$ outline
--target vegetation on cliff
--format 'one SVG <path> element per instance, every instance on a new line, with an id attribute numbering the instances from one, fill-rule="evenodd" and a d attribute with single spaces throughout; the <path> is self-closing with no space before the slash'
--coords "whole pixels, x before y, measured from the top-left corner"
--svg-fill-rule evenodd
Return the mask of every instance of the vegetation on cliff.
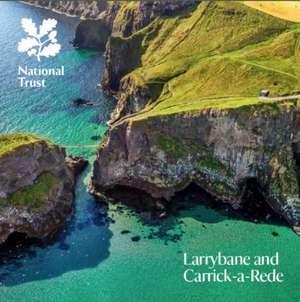
<path id="1" fill-rule="evenodd" d="M 0 244 L 6 240 L 11 233 L 18 232 L 26 234 L 30 237 L 43 238 L 56 231 L 65 221 L 69 217 L 73 210 L 74 193 L 76 178 L 88 163 L 83 158 L 77 157 L 67 157 L 64 148 L 50 142 L 50 141 L 28 133 L 17 133 L 15 134 L 0 134 Z"/>
<path id="2" fill-rule="evenodd" d="M 144 109 L 147 111 L 146 117 L 161 114 L 167 114 L 185 111 L 204 109 L 210 107 L 232 108 L 241 105 L 259 103 L 257 97 L 261 89 L 269 89 L 273 96 L 292 94 L 300 91 L 300 60 L 300 25 L 273 17 L 240 3 L 232 2 L 219 2 L 209 3 L 200 3 L 198 8 L 192 12 L 188 10 L 183 12 L 179 16 L 169 17 L 158 17 L 151 24 L 127 38 L 118 36 L 112 38 L 112 48 L 121 48 L 125 43 L 136 58 L 129 74 L 125 75 L 124 81 L 129 77 L 136 87 L 146 87 L 150 90 L 159 88 L 158 98 Z"/>
<path id="3" fill-rule="evenodd" d="M 51 191 L 59 181 L 58 177 L 55 176 L 50 173 L 44 173 L 39 176 L 36 180 L 34 184 L 10 195 L 9 197 L 5 198 L 0 198 L 0 207 L 4 206 L 25 207 L 30 211 L 37 210 L 41 207 L 48 201 L 49 195 Z"/>
<path id="4" fill-rule="evenodd" d="M 43 143 L 41 142 L 47 143 L 50 147 L 51 143 L 48 140 L 41 138 L 29 133 L 16 133 L 12 134 L 0 134 L 0 157 L 7 155 L 13 152 L 19 148 L 20 147 L 37 143 Z"/>

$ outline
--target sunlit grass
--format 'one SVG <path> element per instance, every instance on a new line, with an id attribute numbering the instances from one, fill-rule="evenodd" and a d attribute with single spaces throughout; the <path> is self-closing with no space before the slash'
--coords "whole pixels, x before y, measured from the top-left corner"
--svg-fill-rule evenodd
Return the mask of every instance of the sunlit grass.
<path id="1" fill-rule="evenodd" d="M 19 191 L 12 194 L 6 198 L 0 198 L 0 205 L 3 206 L 27 207 L 28 209 L 32 210 L 40 208 L 47 200 L 49 193 L 54 186 L 58 183 L 58 178 L 50 173 L 46 173 L 39 176 L 33 185 L 25 188 Z"/>
<path id="2" fill-rule="evenodd" d="M 34 143 L 46 141 L 47 143 L 51 143 L 49 141 L 28 133 L 17 133 L 13 134 L 0 134 L 0 157 L 8 154 L 13 151 L 17 148 L 21 146 L 32 144 Z"/>
<path id="3" fill-rule="evenodd" d="M 288 20 L 295 22 L 300 22 L 300 1 L 244 1 L 245 4 L 251 7 L 259 10 L 269 14 L 283 19 Z"/>

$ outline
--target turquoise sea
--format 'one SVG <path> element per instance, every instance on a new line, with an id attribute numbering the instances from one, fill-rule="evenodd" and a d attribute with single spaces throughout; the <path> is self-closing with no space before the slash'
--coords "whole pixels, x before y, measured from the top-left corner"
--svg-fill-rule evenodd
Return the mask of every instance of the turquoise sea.
<path id="1" fill-rule="evenodd" d="M 1 263 L 0 268 L 0 302 L 170 302 L 233 302 L 237 301 L 266 302 L 300 302 L 300 239 L 287 226 L 262 223 L 256 224 L 228 214 L 225 210 L 215 210 L 204 205 L 199 194 L 198 206 L 181 211 L 179 215 L 170 217 L 157 226 L 142 222 L 141 216 L 122 205 L 110 205 L 108 209 L 94 200 L 85 190 L 91 168 L 78 180 L 75 215 L 51 242 L 4 250 L 0 248 Z M 70 46 L 78 20 L 12 1 L 0 1 L 0 133 L 27 131 L 48 137 L 57 143 L 68 145 L 86 144 L 91 145 L 99 143 L 92 136 L 103 136 L 109 115 L 115 105 L 115 101 L 104 96 L 96 87 L 103 73 L 103 54 L 87 51 L 76 51 Z M 274 283 L 186 283 L 183 279 L 183 252 L 193 255 L 216 255 L 219 251 L 226 255 L 273 255 L 278 251 L 280 258 L 276 270 L 284 273 L 284 283 Z M 63 51 L 55 58 L 42 60 L 39 65 L 35 58 L 17 52 L 17 44 L 25 35 L 20 24 L 22 18 L 31 18 L 38 24 L 48 17 L 56 18 L 58 22 L 58 39 Z M 24 65 L 49 68 L 65 66 L 66 76 L 48 79 L 46 89 L 20 89 L 17 72 L 19 65 Z M 83 97 L 97 102 L 99 106 L 91 108 L 73 108 L 69 102 L 76 97 Z M 68 149 L 68 153 L 87 157 L 91 163 L 95 155 L 95 149 Z M 274 267 L 262 266 L 261 271 L 270 272 Z M 231 271 L 236 272 L 251 269 L 236 267 Z M 133 236 L 140 236 L 140 241 L 131 241 Z M 143 213 L 143 217 L 147 220 L 147 215 Z M 279 234 L 273 237 L 272 232 Z"/>

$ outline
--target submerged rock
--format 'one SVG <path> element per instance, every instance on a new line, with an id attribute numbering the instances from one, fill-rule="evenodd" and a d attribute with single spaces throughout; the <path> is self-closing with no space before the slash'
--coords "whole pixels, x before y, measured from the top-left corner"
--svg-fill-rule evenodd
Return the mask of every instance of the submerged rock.
<path id="1" fill-rule="evenodd" d="M 122 230 L 121 233 L 122 235 L 127 234 L 131 233 L 130 232 L 129 230 Z"/>
<path id="2" fill-rule="evenodd" d="M 93 136 L 92 135 L 91 140 L 97 141 L 102 139 L 102 137 L 97 135 Z"/>
<path id="3" fill-rule="evenodd" d="M 17 233 L 25 234 L 29 237 L 42 239 L 55 232 L 62 226 L 73 211 L 75 180 L 79 172 L 74 161 L 69 169 L 70 159 L 66 160 L 66 155 L 64 149 L 46 140 L 30 134 L 4 134 L 0 136 L 0 243 L 2 243 L 8 238 L 10 234 Z M 82 159 L 79 164 L 82 168 Z"/>
<path id="4" fill-rule="evenodd" d="M 130 239 L 134 242 L 136 242 L 140 241 L 141 237 L 139 236 L 135 236 Z"/>
<path id="5" fill-rule="evenodd" d="M 77 98 L 73 100 L 72 99 L 72 103 L 74 107 L 90 107 L 98 105 L 95 102 L 81 98 Z"/>

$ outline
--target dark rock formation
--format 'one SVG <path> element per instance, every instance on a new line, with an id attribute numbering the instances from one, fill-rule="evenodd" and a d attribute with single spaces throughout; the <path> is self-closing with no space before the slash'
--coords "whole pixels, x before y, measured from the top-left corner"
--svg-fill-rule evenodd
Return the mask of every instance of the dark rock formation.
<path id="1" fill-rule="evenodd" d="M 77 98 L 73 100 L 72 99 L 72 103 L 74 107 L 87 107 L 96 106 L 96 103 L 92 101 L 87 100 L 82 98 Z"/>
<path id="2" fill-rule="evenodd" d="M 127 37 L 151 23 L 157 16 L 170 16 L 179 12 L 200 2 L 197 0 L 187 0 L 183 1 L 175 0 L 162 0 L 158 1 L 150 0 L 145 1 L 127 2 L 115 1 L 107 5 L 106 10 L 102 12 L 96 20 L 85 20 L 81 21 L 77 28 L 74 41 L 74 47 L 103 51 L 106 49 L 106 45 L 111 35 L 116 36 Z M 114 79 L 102 81 L 107 88 L 113 89 L 115 87 L 109 87 L 110 83 L 114 83 Z M 125 62 L 129 63 L 131 61 L 127 59 Z M 108 73 L 105 77 L 109 77 Z M 107 57 L 111 55 L 108 53 Z"/>
<path id="3" fill-rule="evenodd" d="M 150 85 L 144 86 L 140 86 L 136 84 L 134 80 L 130 77 L 124 77 L 121 81 L 120 78 L 120 70 L 116 68 L 116 76 L 115 80 L 116 86 L 112 86 L 111 83 L 103 85 L 103 90 L 108 94 L 114 95 L 118 100 L 117 104 L 115 108 L 111 114 L 111 118 L 108 124 L 111 124 L 115 122 L 119 119 L 129 114 L 138 112 L 144 108 L 148 104 L 157 99 L 161 90 L 163 86 L 159 83 L 154 83 Z M 109 78 L 111 81 L 112 77 L 112 73 L 106 79 L 106 73 L 108 69 L 112 64 L 107 62 L 108 66 L 105 71 L 103 81 Z M 114 87 L 114 89 L 118 88 L 118 93 L 107 87 Z M 127 68 L 131 65 L 128 63 Z"/>
<path id="4" fill-rule="evenodd" d="M 91 140 L 98 141 L 102 139 L 102 137 L 98 135 L 95 135 L 91 137 Z"/>
<path id="5" fill-rule="evenodd" d="M 76 30 L 75 38 L 73 42 L 74 47 L 78 48 L 89 49 L 93 50 L 104 51 L 106 46 L 107 40 L 111 33 L 111 29 L 109 25 L 105 21 L 100 19 L 101 20 L 87 20 L 81 21 Z"/>
<path id="6" fill-rule="evenodd" d="M 76 178 L 85 170 L 88 165 L 88 161 L 85 158 L 77 156 L 67 156 L 65 160 L 66 164 L 70 170 L 75 179 L 74 179 L 76 182 Z"/>
<path id="7" fill-rule="evenodd" d="M 130 239 L 134 242 L 137 242 L 141 240 L 141 237 L 139 236 L 134 236 Z"/>
<path id="8" fill-rule="evenodd" d="M 83 159 L 67 158 L 63 149 L 46 141 L 26 134 L 26 138 L 33 137 L 32 141 L 26 142 L 14 147 L 8 152 L 0 156 L 0 243 L 4 242 L 10 234 L 17 232 L 32 237 L 41 239 L 55 232 L 64 224 L 66 220 L 73 213 L 73 207 L 75 183 L 76 177 L 83 168 L 86 163 Z M 21 133 L 18 138 L 23 137 Z M 0 141 L 1 148 L 2 141 Z"/>
<path id="9" fill-rule="evenodd" d="M 136 49 L 134 43 L 130 40 L 122 40 L 116 37 L 109 40 L 106 50 L 105 55 L 105 68 L 102 82 L 101 83 L 103 91 L 108 95 L 112 95 L 119 90 L 120 86 L 120 82 L 121 78 L 134 69 L 140 65 L 140 59 L 142 55 L 142 49 Z"/>
<path id="10" fill-rule="evenodd" d="M 75 37 L 73 43 L 76 48 L 81 48 L 95 50 L 100 51 L 104 51 L 106 48 L 106 44 L 112 32 L 113 24 L 117 14 L 119 7 L 117 2 L 108 6 L 105 11 L 102 12 L 99 17 L 95 20 L 82 20 L 79 24 L 76 30 Z"/>

